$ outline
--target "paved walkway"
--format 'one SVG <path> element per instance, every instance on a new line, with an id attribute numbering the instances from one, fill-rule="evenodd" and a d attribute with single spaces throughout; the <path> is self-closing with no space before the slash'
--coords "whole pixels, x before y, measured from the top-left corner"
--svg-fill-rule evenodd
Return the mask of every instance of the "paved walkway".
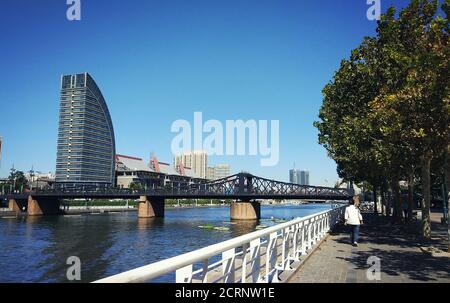
<path id="1" fill-rule="evenodd" d="M 429 253 L 421 245 L 418 237 L 411 231 L 411 227 L 401 226 L 391 226 L 385 218 L 369 214 L 363 214 L 366 224 L 361 227 L 359 246 L 355 247 L 351 246 L 348 234 L 345 226 L 339 226 L 335 230 L 309 258 L 305 263 L 290 279 L 290 283 L 304 282 L 309 283 L 331 282 L 338 283 L 371 283 L 376 282 L 381 283 L 442 282 L 450 283 L 450 259 L 449 254 L 441 253 Z M 434 222 L 433 229 L 437 232 L 433 233 L 432 241 L 426 248 L 433 247 L 435 252 L 437 248 L 446 249 L 446 227 Z M 380 261 L 380 280 L 368 280 L 366 273 L 372 264 L 368 265 L 367 261 L 370 256 L 378 257 Z M 432 219 L 441 220 L 435 214 Z"/>

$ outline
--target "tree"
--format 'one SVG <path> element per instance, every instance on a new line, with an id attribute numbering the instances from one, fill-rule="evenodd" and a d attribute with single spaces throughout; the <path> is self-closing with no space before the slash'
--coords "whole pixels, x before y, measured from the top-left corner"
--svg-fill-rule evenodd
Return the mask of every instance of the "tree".
<path id="1" fill-rule="evenodd" d="M 366 181 L 371 184 L 376 198 L 376 188 L 381 187 L 386 171 L 381 154 L 376 151 L 377 147 L 373 127 L 370 123 L 370 112 L 369 103 L 377 96 L 381 84 L 380 79 L 373 68 L 367 62 L 371 60 L 376 61 L 378 50 L 377 39 L 366 37 L 360 47 L 352 51 L 350 59 L 341 61 L 341 67 L 335 74 L 331 83 L 327 84 L 323 90 L 324 101 L 319 114 L 320 121 L 315 122 L 315 126 L 319 129 L 319 142 L 327 149 L 329 156 L 336 161 L 339 176 L 349 181 L 358 182 Z"/>
<path id="2" fill-rule="evenodd" d="M 377 125 L 382 136 L 381 145 L 394 147 L 387 149 L 394 159 L 408 171 L 409 178 L 413 175 L 415 166 L 421 168 L 421 180 L 423 184 L 422 235 L 426 238 L 431 237 L 430 218 L 430 166 L 433 159 L 441 156 L 449 143 L 449 79 L 448 20 L 436 15 L 438 6 L 438 1 L 414 0 L 400 14 L 398 19 L 394 18 L 394 8 L 389 9 L 388 16 L 382 21 L 378 31 L 380 39 L 384 45 L 381 54 L 382 62 L 388 63 L 380 65 L 381 70 L 388 75 L 397 75 L 392 79 L 388 78 L 380 93 L 374 101 L 369 104 L 373 110 L 373 123 Z"/>
<path id="3" fill-rule="evenodd" d="M 389 8 L 378 23 L 377 37 L 366 37 L 359 47 L 353 51 L 349 59 L 341 62 L 340 68 L 335 74 L 332 81 L 323 90 L 324 100 L 319 115 L 320 121 L 314 123 L 319 130 L 319 142 L 327 149 L 328 153 L 336 162 L 340 176 L 356 182 L 366 181 L 384 190 L 386 178 L 394 196 L 394 218 L 400 222 L 401 214 L 399 179 L 408 179 L 412 185 L 415 169 L 420 166 L 424 200 L 422 233 L 425 238 L 430 238 L 430 164 L 432 159 L 442 156 L 443 152 L 448 150 L 450 133 L 449 124 L 450 109 L 449 100 L 449 70 L 448 26 L 449 0 L 445 0 L 442 9 L 447 18 L 437 16 L 438 1 L 424 0 L 413 0 L 397 17 L 394 7 Z"/>
<path id="4" fill-rule="evenodd" d="M 129 184 L 129 188 L 133 190 L 138 190 L 142 189 L 142 187 L 141 183 L 137 182 L 132 182 Z"/>
<path id="5" fill-rule="evenodd" d="M 24 172 L 20 171 L 14 171 L 16 172 L 11 172 L 10 176 L 8 178 L 8 183 L 12 186 L 13 190 L 22 190 L 26 188 L 28 188 L 28 181 L 24 174 Z"/>

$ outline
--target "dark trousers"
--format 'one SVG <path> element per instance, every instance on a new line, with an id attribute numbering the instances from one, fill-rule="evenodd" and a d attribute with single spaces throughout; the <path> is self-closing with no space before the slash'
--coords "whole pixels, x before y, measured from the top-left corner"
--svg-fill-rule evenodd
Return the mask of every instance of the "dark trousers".
<path id="1" fill-rule="evenodd" d="M 407 222 L 409 218 L 408 219 L 409 213 L 408 209 L 403 209 L 404 216 L 405 220 L 405 222 Z"/>
<path id="2" fill-rule="evenodd" d="M 350 237 L 351 243 L 357 243 L 359 238 L 359 233 L 360 225 L 349 225 L 350 229 Z"/>

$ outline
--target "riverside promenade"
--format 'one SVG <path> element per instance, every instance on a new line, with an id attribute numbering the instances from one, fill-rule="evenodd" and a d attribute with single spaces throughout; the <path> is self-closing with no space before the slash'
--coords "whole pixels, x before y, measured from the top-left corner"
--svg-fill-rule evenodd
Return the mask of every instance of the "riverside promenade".
<path id="1" fill-rule="evenodd" d="M 432 213 L 432 240 L 424 245 L 416 234 L 419 227 L 419 222 L 412 226 L 401 225 L 397 226 L 390 224 L 387 218 L 371 214 L 363 214 L 365 224 L 361 227 L 359 245 L 355 247 L 351 246 L 346 226 L 337 226 L 333 232 L 328 236 L 289 280 L 290 283 L 397 283 L 431 282 L 450 283 L 450 255 L 447 251 L 447 226 L 439 224 L 442 213 Z M 372 256 L 380 257 L 380 280 L 369 280 L 366 276 L 367 271 L 371 265 L 367 265 L 367 259 Z"/>

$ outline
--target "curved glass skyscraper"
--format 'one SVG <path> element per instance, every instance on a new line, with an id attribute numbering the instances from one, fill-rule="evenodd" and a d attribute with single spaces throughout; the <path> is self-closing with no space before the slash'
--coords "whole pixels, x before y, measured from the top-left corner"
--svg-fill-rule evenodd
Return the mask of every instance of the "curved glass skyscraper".
<path id="1" fill-rule="evenodd" d="M 114 133 L 111 118 L 105 101 L 98 87 L 93 79 L 88 73 L 72 75 L 64 75 L 61 79 L 61 94 L 57 151 L 56 172 L 56 180 L 57 184 L 78 185 L 114 186 L 115 176 L 115 144 Z"/>

